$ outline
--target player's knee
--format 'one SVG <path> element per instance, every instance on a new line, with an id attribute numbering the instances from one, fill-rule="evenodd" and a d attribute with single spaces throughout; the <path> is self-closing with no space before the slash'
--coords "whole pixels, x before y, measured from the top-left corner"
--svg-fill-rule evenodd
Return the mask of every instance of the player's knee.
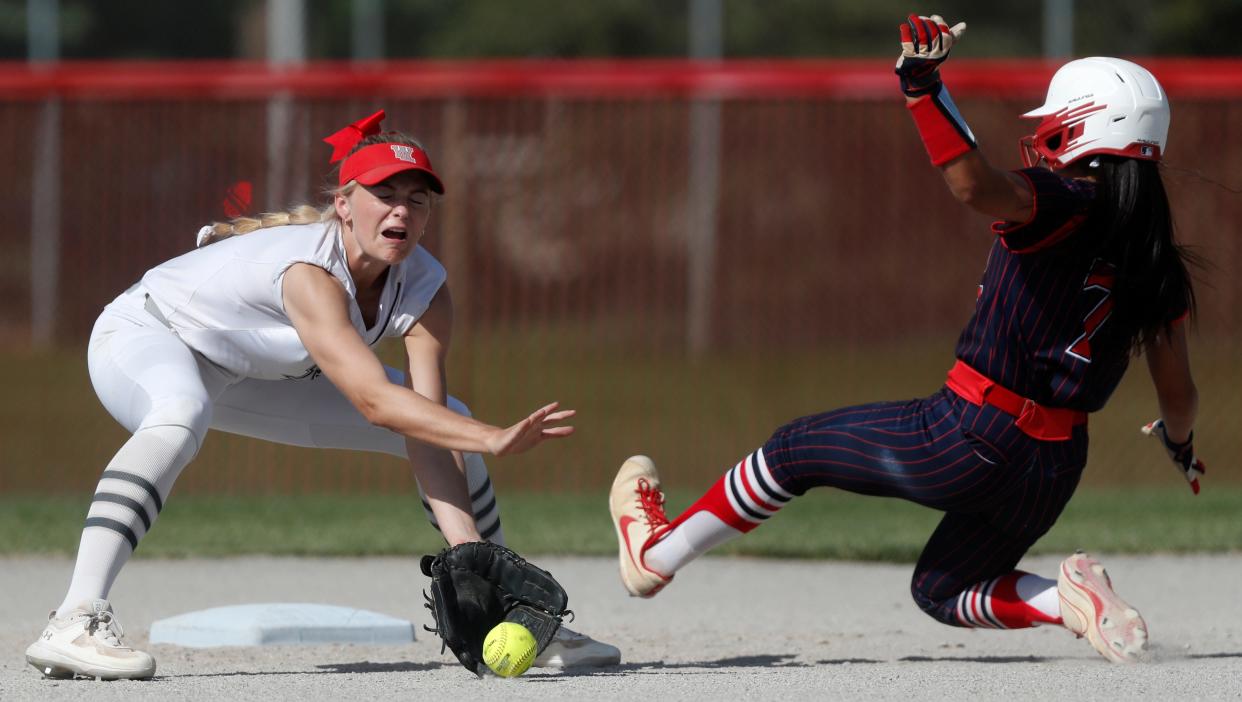
<path id="1" fill-rule="evenodd" d="M 928 594 L 918 587 L 916 583 L 911 585 L 911 596 L 917 606 L 925 613 L 934 616 L 934 612 L 939 603 L 931 598 Z"/>
<path id="2" fill-rule="evenodd" d="M 916 604 L 924 613 L 942 623 L 953 625 L 956 623 L 952 614 L 954 598 L 945 599 L 934 596 L 930 589 L 920 583 L 920 578 L 916 575 L 911 584 L 911 595 Z"/>
<path id="3" fill-rule="evenodd" d="M 159 399 L 143 419 L 140 429 L 162 426 L 178 426 L 187 430 L 193 435 L 197 449 L 202 443 L 210 426 L 212 413 L 212 405 L 207 399 L 183 396 L 178 396 Z"/>

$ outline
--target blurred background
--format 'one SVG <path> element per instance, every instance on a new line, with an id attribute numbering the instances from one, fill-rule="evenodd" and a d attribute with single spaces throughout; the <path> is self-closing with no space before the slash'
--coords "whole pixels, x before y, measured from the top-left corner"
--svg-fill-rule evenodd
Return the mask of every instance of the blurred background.
<path id="1" fill-rule="evenodd" d="M 1019 168 L 1017 139 L 1033 129 L 1017 115 L 1039 104 L 1054 68 L 1074 56 L 1113 55 L 1139 60 L 1156 74 L 1172 97 L 1173 120 L 1165 172 L 1181 237 L 1204 257 L 1193 357 L 1202 396 L 1196 442 L 1215 483 L 1237 482 L 1242 391 L 1240 320 L 1242 187 L 1242 62 L 1232 28 L 1242 25 L 1238 0 L 1047 0 L 1018 4 L 963 0 L 916 8 L 907 2 L 826 0 L 223 0 L 197 3 L 126 0 L 0 0 L 0 196 L 6 223 L 0 234 L 0 494 L 88 493 L 126 433 L 99 407 L 86 374 L 85 343 L 99 309 L 155 264 L 191 249 L 197 228 L 213 220 L 321 200 L 330 149 L 321 138 L 379 108 L 388 111 L 385 127 L 409 132 L 425 143 L 448 187 L 424 242 L 448 267 L 457 309 L 449 388 L 483 420 L 506 425 L 550 399 L 580 410 L 574 438 L 489 464 L 498 485 L 542 491 L 601 492 L 630 453 L 652 454 L 674 486 L 703 486 L 793 417 L 854 403 L 928 395 L 944 381 L 957 333 L 970 314 L 990 239 L 989 222 L 953 202 L 924 153 L 892 75 L 899 21 L 912 10 L 968 21 L 971 28 L 943 73 L 991 162 Z M 407 466 L 389 457 L 279 447 L 216 433 L 178 483 L 179 494 L 403 493 L 414 489 Z M 1138 427 L 1159 413 L 1140 359 L 1107 409 L 1093 416 L 1088 484 L 1181 486 L 1160 451 L 1139 439 Z"/>

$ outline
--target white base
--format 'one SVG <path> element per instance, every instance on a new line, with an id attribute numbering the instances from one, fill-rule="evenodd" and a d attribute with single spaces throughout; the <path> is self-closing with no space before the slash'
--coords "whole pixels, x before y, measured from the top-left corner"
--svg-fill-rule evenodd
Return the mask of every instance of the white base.
<path id="1" fill-rule="evenodd" d="M 414 626 L 411 622 L 364 610 L 329 605 L 298 603 L 266 603 L 220 607 L 188 613 L 156 621 L 151 625 L 150 642 L 154 644 L 171 644 L 189 647 L 250 646 L 277 644 L 325 644 L 348 643 L 377 644 L 406 644 L 415 640 Z"/>

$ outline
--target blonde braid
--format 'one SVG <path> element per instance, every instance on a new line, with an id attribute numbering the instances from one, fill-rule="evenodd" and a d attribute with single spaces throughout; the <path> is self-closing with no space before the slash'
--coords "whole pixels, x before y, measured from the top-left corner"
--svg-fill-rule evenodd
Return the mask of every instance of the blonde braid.
<path id="1" fill-rule="evenodd" d="M 288 211 L 268 213 L 263 213 L 256 217 L 238 217 L 226 222 L 216 222 L 209 226 L 211 231 L 204 236 L 200 236 L 199 248 L 237 235 L 247 234 L 259 229 L 280 226 L 309 224 L 330 221 L 338 218 L 334 207 L 330 205 L 320 209 L 307 205 L 302 205 Z"/>

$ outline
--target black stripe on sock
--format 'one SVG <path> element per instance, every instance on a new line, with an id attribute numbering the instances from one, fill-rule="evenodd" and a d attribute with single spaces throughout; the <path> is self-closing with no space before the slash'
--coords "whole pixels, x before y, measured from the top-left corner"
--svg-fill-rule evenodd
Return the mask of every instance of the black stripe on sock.
<path id="1" fill-rule="evenodd" d="M 144 505 L 126 496 L 110 493 L 96 493 L 94 496 L 94 502 L 108 502 L 118 504 L 129 508 L 137 514 L 143 522 L 145 531 L 149 531 L 151 527 L 151 520 Z"/>
<path id="2" fill-rule="evenodd" d="M 489 540 L 501 527 L 501 523 L 499 519 L 497 519 L 493 526 L 489 528 L 484 532 L 481 535 L 484 540 Z"/>
<path id="3" fill-rule="evenodd" d="M 788 502 L 791 498 L 782 496 L 772 488 L 772 486 L 768 483 L 759 467 L 758 458 L 757 454 L 752 454 L 751 465 L 754 467 L 751 473 L 756 479 L 766 496 L 774 501 L 784 503 Z"/>
<path id="4" fill-rule="evenodd" d="M 479 499 L 491 489 L 490 475 L 485 480 L 482 486 L 471 495 L 471 502 L 475 501 Z"/>
<path id="5" fill-rule="evenodd" d="M 476 521 L 480 521 L 495 510 L 496 506 L 496 498 L 493 496 L 492 500 L 484 507 L 473 514 Z"/>
<path id="6" fill-rule="evenodd" d="M 105 470 L 100 479 L 108 478 L 130 482 L 143 488 L 152 498 L 156 507 L 157 515 L 162 509 L 162 501 L 158 491 L 155 486 L 143 478 L 137 475 L 121 471 Z"/>
<path id="7" fill-rule="evenodd" d="M 481 521 L 496 510 L 497 502 L 495 496 L 481 509 L 475 512 L 473 516 L 476 522 Z M 439 531 L 440 527 L 436 521 L 431 506 L 427 500 L 421 500 L 423 506 L 428 514 L 431 525 Z M 499 518 L 495 525 L 484 534 L 481 535 L 486 539 L 499 528 Z M 474 499 L 481 495 L 483 491 L 481 490 L 476 492 Z M 485 488 L 491 485 L 484 485 Z"/>
<path id="8" fill-rule="evenodd" d="M 993 580 L 988 584 L 980 588 L 980 609 L 983 617 L 997 629 L 1008 629 L 994 614 L 989 612 L 990 607 L 984 605 L 986 603 L 990 604 L 991 597 L 999 578 Z"/>
<path id="9" fill-rule="evenodd" d="M 112 530 L 124 536 L 131 546 L 131 550 L 136 550 L 138 540 L 131 529 L 126 525 L 114 520 L 100 517 L 91 517 L 85 520 L 84 528 L 91 527 L 99 527 Z"/>
<path id="10" fill-rule="evenodd" d="M 730 492 L 734 495 L 734 500 L 739 508 L 748 515 L 757 520 L 766 520 L 768 515 L 756 512 L 748 507 L 741 494 L 741 490 L 737 484 L 740 479 L 737 473 L 738 468 L 744 469 L 744 465 L 731 471 L 730 478 L 727 482 Z"/>

